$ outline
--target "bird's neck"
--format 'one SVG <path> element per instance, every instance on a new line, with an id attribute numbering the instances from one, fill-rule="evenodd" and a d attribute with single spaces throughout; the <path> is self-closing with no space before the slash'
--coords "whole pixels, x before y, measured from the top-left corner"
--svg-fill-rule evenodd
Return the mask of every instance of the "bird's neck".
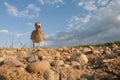
<path id="1" fill-rule="evenodd" d="M 37 29 L 35 30 L 37 31 L 41 30 L 39 29 L 41 28 Z"/>

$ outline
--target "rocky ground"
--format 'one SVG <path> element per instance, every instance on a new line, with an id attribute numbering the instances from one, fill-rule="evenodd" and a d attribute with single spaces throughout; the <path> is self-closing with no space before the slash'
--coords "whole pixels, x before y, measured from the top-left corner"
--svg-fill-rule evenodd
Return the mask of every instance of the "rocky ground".
<path id="1" fill-rule="evenodd" d="M 15 49 L 9 48 L 1 48 L 0 51 L 0 80 L 120 80 L 120 47 L 115 44 L 114 44 L 110 46 L 97 47 L 89 46 L 90 47 L 85 47 L 69 48 L 64 46 L 59 48 L 13 48 Z"/>

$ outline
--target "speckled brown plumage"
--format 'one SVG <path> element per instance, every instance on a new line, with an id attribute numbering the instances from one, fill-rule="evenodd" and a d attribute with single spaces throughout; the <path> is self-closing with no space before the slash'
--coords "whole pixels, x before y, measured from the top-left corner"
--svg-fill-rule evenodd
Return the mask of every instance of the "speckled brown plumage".
<path id="1" fill-rule="evenodd" d="M 41 30 L 41 25 L 39 25 L 40 23 L 35 23 L 35 28 L 37 28 L 33 31 L 32 31 L 31 35 L 31 39 L 33 43 L 33 47 L 34 45 L 34 43 L 39 43 L 44 40 L 45 40 L 45 35 L 44 31 Z M 38 25 L 37 25 L 37 24 L 38 24 Z"/>
<path id="2" fill-rule="evenodd" d="M 31 39 L 33 43 L 38 43 L 44 40 L 45 39 L 45 35 L 44 31 L 43 31 L 40 29 L 36 30 L 34 30 L 31 35 Z"/>

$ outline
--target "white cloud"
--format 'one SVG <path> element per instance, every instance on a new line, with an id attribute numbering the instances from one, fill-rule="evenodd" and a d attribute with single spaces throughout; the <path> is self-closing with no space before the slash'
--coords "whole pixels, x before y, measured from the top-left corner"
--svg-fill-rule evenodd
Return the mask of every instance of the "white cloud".
<path id="1" fill-rule="evenodd" d="M 85 23 L 81 22 L 81 18 L 76 16 L 74 18 L 70 19 L 70 23 L 67 24 L 70 24 L 72 27 L 69 29 L 67 29 L 64 31 L 59 32 L 51 36 L 49 35 L 46 41 L 50 43 L 49 45 L 44 45 L 49 47 L 53 46 L 51 47 L 59 47 L 63 45 L 69 46 L 73 46 L 81 44 L 85 44 L 102 43 L 116 40 L 120 40 L 120 9 L 119 11 L 120 7 L 120 0 L 114 0 L 110 2 L 110 4 L 105 7 L 101 8 L 97 10 L 96 9 L 96 14 L 93 15 L 89 18 L 92 18 L 88 21 L 90 22 Z M 84 29 L 81 29 L 81 27 L 84 27 Z"/>
<path id="2" fill-rule="evenodd" d="M 95 1 L 88 1 L 90 2 L 86 2 L 84 8 L 87 10 L 92 11 L 97 9 L 96 4 L 95 6 Z"/>
<path id="3" fill-rule="evenodd" d="M 18 12 L 17 8 L 11 5 L 6 2 L 4 3 L 5 5 L 8 9 L 8 11 L 11 15 L 18 16 Z"/>
<path id="4" fill-rule="evenodd" d="M 89 15 L 84 16 L 86 17 L 81 17 L 75 16 L 71 17 L 70 21 L 68 23 L 68 29 L 72 28 L 77 27 L 83 24 L 87 24 L 90 20 L 91 16 Z M 84 29 L 82 26 L 81 29 Z"/>
<path id="5" fill-rule="evenodd" d="M 78 2 L 78 6 L 83 7 L 85 10 L 92 11 L 97 9 L 97 6 L 95 4 L 95 0 L 91 0 L 89 1 L 82 1 Z"/>
<path id="6" fill-rule="evenodd" d="M 28 22 L 27 25 L 30 26 L 34 26 L 34 23 L 30 22 Z"/>
<path id="7" fill-rule="evenodd" d="M 84 8 L 86 10 L 90 11 L 94 11 L 98 9 L 106 6 L 110 1 L 111 0 L 90 0 L 88 1 L 84 0 L 80 0 L 77 5 L 80 7 Z"/>
<path id="8" fill-rule="evenodd" d="M 42 4 L 44 4 L 44 0 L 37 0 Z"/>
<path id="9" fill-rule="evenodd" d="M 12 35 L 16 37 L 20 37 L 28 35 L 30 33 L 26 33 L 22 34 L 24 33 L 15 32 L 11 32 L 5 29 L 1 29 L 0 32 L 1 33 L 5 33 L 9 35 Z"/>
<path id="10" fill-rule="evenodd" d="M 107 4 L 108 4 L 109 0 L 98 0 L 98 2 L 97 3 L 103 6 Z"/>
<path id="11" fill-rule="evenodd" d="M 37 0 L 43 5 L 48 4 L 49 5 L 56 6 L 57 9 L 61 3 L 62 5 L 64 2 L 64 0 Z"/>
<path id="12" fill-rule="evenodd" d="M 79 2 L 78 5 L 79 7 L 80 5 L 80 7 L 84 5 L 84 3 L 83 2 Z"/>
<path id="13" fill-rule="evenodd" d="M 117 18 L 120 22 L 120 15 L 118 15 Z"/>
<path id="14" fill-rule="evenodd" d="M 37 0 L 42 4 L 47 4 L 54 5 L 59 3 L 63 3 L 63 0 Z"/>
<path id="15" fill-rule="evenodd" d="M 10 32 L 10 34 L 16 37 L 20 37 L 26 35 L 21 33 L 15 32 Z"/>
<path id="16" fill-rule="evenodd" d="M 1 31 L 0 29 L 0 33 L 8 33 L 8 30 L 4 29 L 2 29 Z"/>
<path id="17" fill-rule="evenodd" d="M 40 8 L 37 8 L 34 4 L 30 4 L 25 8 L 26 9 L 22 11 L 18 10 L 15 6 L 9 4 L 9 3 L 6 2 L 4 3 L 6 7 L 8 10 L 9 14 L 17 17 L 23 17 L 31 19 L 39 16 L 40 10 Z"/>

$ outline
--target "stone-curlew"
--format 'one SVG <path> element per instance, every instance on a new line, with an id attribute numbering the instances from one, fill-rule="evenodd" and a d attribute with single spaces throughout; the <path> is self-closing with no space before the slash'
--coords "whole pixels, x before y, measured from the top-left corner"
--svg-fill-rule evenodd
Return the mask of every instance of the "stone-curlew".
<path id="1" fill-rule="evenodd" d="M 35 25 L 35 29 L 36 30 L 32 31 L 31 35 L 31 39 L 33 43 L 33 47 L 34 47 L 34 43 L 39 43 L 39 45 L 41 41 L 45 40 L 45 35 L 44 30 L 43 32 L 41 28 L 42 24 L 40 22 L 36 22 Z"/>

